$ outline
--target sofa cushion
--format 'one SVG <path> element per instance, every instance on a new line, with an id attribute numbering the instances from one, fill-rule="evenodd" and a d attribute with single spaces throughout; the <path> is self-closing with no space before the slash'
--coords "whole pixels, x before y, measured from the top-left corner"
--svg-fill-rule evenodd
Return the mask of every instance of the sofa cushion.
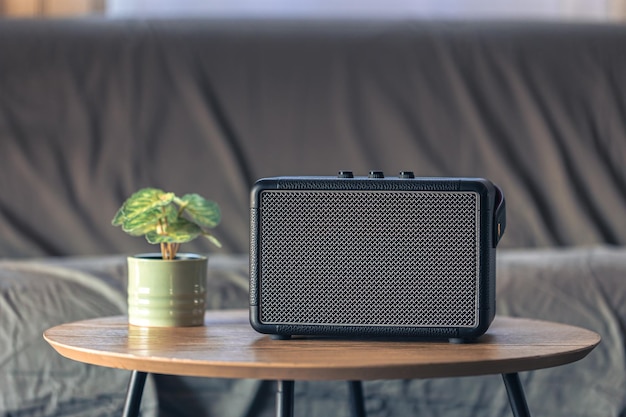
<path id="1" fill-rule="evenodd" d="M 98 316 L 122 314 L 125 310 L 124 289 L 126 281 L 125 257 L 115 257 L 57 258 L 28 261 L 0 261 L 0 324 L 0 345 L 10 348 L 1 350 L 0 383 L 4 388 L 0 394 L 0 412 L 20 411 L 29 416 L 81 416 L 85 407 L 100 411 L 103 416 L 118 415 L 128 379 L 128 372 L 78 364 L 61 357 L 40 337 L 44 329 L 58 323 Z M 626 366 L 624 338 L 626 319 L 626 247 L 595 246 L 558 250 L 499 250 L 497 257 L 497 314 L 549 320 L 585 327 L 601 334 L 602 342 L 584 360 L 564 366 L 521 373 L 531 411 L 539 415 L 578 417 L 621 417 L 626 411 Z M 409 415 L 458 416 L 472 414 L 510 416 L 510 409 L 500 376 L 397 381 L 367 381 L 364 385 L 368 416 Z M 154 375 L 160 417 L 215 415 L 233 417 L 273 415 L 274 399 L 272 382 L 198 378 L 178 376 Z M 248 256 L 210 256 L 208 274 L 209 308 L 246 308 L 248 304 Z M 343 381 L 307 382 L 296 383 L 296 413 L 302 416 L 349 416 L 347 385 Z M 143 412 L 154 413 L 156 405 L 153 387 L 148 387 Z"/>
<path id="2" fill-rule="evenodd" d="M 42 335 L 47 328 L 66 322 L 102 316 L 124 314 L 126 307 L 124 294 L 101 278 L 73 269 L 42 263 L 0 261 L 0 358 L 0 414 L 26 416 L 90 417 L 121 414 L 130 373 L 126 371 L 92 366 L 64 359 L 44 341 Z M 157 405 L 154 383 L 150 378 L 146 386 L 141 416 L 156 416 Z"/>

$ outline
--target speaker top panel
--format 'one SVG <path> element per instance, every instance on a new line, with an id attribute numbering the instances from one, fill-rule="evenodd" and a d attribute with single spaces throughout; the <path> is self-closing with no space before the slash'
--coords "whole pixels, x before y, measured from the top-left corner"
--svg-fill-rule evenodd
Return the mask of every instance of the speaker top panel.
<path id="1" fill-rule="evenodd" d="M 482 178 L 422 177 L 415 177 L 411 171 L 401 171 L 397 177 L 387 177 L 380 171 L 370 171 L 369 176 L 354 176 L 351 171 L 339 171 L 338 176 L 292 176 L 265 178 L 256 182 L 251 194 L 251 208 L 257 208 L 259 203 L 259 194 L 265 190 L 332 190 L 345 191 L 349 190 L 358 191 L 369 190 L 376 191 L 439 191 L 443 192 L 460 191 L 473 191 L 479 194 L 482 199 L 486 199 L 484 206 L 489 211 L 496 203 L 496 188 L 490 181 Z"/>

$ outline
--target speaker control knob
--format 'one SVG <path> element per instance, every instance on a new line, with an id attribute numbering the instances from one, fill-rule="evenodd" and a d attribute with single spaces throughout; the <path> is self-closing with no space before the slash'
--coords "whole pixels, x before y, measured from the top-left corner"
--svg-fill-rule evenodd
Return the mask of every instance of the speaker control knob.
<path id="1" fill-rule="evenodd" d="M 341 170 L 338 174 L 338 178 L 353 178 L 354 176 L 352 171 L 345 170 Z"/>
<path id="2" fill-rule="evenodd" d="M 413 172 L 411 171 L 401 171 L 399 174 L 399 178 L 408 179 L 416 178 Z"/>
<path id="3" fill-rule="evenodd" d="M 384 174 L 383 171 L 376 171 L 372 170 L 374 171 L 370 171 L 368 177 L 371 178 L 384 178 Z"/>

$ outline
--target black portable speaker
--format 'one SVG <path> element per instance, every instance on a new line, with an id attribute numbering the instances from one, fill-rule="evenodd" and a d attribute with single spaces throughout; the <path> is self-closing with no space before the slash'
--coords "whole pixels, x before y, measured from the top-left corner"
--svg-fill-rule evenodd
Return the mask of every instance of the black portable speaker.
<path id="1" fill-rule="evenodd" d="M 495 249 L 505 227 L 505 206 L 502 191 L 488 180 L 477 178 L 415 178 L 411 172 L 401 172 L 398 177 L 385 177 L 380 171 L 372 171 L 368 177 L 354 177 L 351 172 L 341 171 L 338 177 L 283 177 L 260 179 L 251 191 L 250 317 L 252 327 L 260 332 L 282 337 L 301 335 L 368 337 L 419 337 L 463 340 L 478 337 L 487 330 L 495 314 Z"/>

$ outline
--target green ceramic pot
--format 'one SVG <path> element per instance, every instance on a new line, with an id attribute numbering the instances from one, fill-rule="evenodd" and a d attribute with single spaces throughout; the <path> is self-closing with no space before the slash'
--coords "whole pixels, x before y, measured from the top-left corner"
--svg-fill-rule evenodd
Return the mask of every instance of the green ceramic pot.
<path id="1" fill-rule="evenodd" d="M 155 327 L 200 326 L 204 324 L 204 316 L 206 305 L 206 280 L 208 259 L 203 256 L 192 254 L 179 254 L 175 260 L 163 260 L 160 254 L 142 254 L 128 257 L 128 308 L 129 324 L 138 326 Z"/>

